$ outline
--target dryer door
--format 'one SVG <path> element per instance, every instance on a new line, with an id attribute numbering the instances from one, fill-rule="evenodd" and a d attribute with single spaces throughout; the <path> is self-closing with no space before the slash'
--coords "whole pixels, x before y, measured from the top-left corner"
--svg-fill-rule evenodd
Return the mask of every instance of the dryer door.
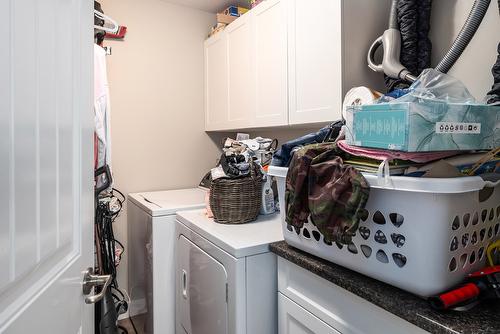
<path id="1" fill-rule="evenodd" d="M 178 281 L 178 307 L 180 324 L 187 334 L 227 334 L 227 300 L 226 295 L 227 273 L 223 265 L 190 241 L 181 235 L 177 245 L 178 262 L 177 267 Z"/>

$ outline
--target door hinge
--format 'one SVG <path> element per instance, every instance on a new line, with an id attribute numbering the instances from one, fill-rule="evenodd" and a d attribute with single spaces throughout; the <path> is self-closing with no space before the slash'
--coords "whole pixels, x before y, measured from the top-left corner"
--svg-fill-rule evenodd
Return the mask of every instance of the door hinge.
<path id="1" fill-rule="evenodd" d="M 226 303 L 228 303 L 228 283 L 226 283 L 226 290 L 225 288 L 226 292 Z"/>

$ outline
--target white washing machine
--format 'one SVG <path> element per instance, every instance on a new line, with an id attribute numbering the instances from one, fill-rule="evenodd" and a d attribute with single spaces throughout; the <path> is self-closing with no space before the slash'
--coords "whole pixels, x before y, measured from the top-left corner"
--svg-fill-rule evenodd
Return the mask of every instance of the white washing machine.
<path id="1" fill-rule="evenodd" d="M 277 277 L 276 256 L 269 251 L 269 243 L 283 240 L 280 216 L 276 214 L 261 217 L 255 222 L 239 225 L 224 225 L 216 223 L 207 217 L 202 210 L 182 211 L 177 214 L 176 235 L 176 252 L 177 256 L 176 275 L 176 291 L 177 296 L 176 311 L 176 334 L 277 334 Z"/>
<path id="2" fill-rule="evenodd" d="M 127 211 L 128 229 L 128 275 L 131 304 L 129 310 L 130 316 L 146 313 L 145 333 L 174 333 L 175 325 L 175 214 L 179 211 L 204 207 L 204 201 L 205 191 L 199 188 L 129 194 Z"/>

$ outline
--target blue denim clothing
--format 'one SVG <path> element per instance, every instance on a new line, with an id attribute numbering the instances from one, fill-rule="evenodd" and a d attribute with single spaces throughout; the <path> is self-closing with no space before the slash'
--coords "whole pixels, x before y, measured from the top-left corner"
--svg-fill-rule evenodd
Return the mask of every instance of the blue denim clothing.
<path id="1" fill-rule="evenodd" d="M 342 125 L 342 122 L 336 122 L 331 125 L 325 127 L 314 133 L 311 133 L 296 139 L 290 141 L 282 145 L 280 149 L 274 154 L 271 164 L 273 166 L 284 167 L 288 167 L 291 161 L 294 152 L 301 147 L 310 144 L 321 143 L 325 141 L 331 130 L 335 133 L 334 140 L 338 133 Z"/>
<path id="2" fill-rule="evenodd" d="M 391 101 L 399 98 L 406 95 L 410 92 L 410 89 L 406 88 L 404 89 L 396 89 L 392 91 L 387 93 L 380 98 L 378 99 L 376 103 L 387 103 Z"/>

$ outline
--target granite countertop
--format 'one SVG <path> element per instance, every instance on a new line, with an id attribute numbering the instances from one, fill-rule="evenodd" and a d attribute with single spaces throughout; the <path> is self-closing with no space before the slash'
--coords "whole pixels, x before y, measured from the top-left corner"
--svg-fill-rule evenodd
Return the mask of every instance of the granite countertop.
<path id="1" fill-rule="evenodd" d="M 297 265 L 374 304 L 423 329 L 431 333 L 444 333 L 449 334 L 464 333 L 500 333 L 500 301 L 485 302 L 466 312 L 459 312 L 453 311 L 439 312 L 431 308 L 428 302 L 416 296 L 397 288 L 306 253 L 290 246 L 285 241 L 270 244 L 271 251 Z"/>

